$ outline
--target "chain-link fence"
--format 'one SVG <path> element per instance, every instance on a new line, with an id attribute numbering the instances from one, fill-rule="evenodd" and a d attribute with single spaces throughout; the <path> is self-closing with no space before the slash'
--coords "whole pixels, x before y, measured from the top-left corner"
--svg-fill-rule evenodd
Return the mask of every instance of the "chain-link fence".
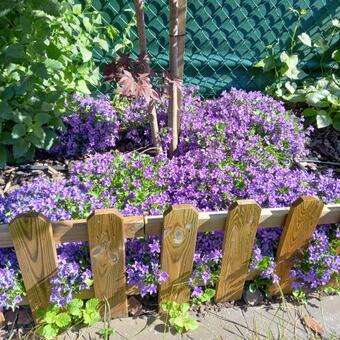
<path id="1" fill-rule="evenodd" d="M 318 36 L 331 25 L 331 19 L 340 16 L 340 0 L 188 0 L 187 30 L 185 56 L 184 82 L 188 84 L 199 85 L 203 94 L 207 96 L 215 95 L 224 89 L 233 87 L 248 89 L 263 89 L 273 78 L 273 74 L 263 73 L 261 69 L 254 67 L 257 62 L 268 54 L 268 45 L 273 45 L 278 51 L 288 48 L 294 29 L 297 24 L 297 18 L 289 8 L 306 9 L 306 14 L 302 17 L 299 32 L 306 32 L 313 37 Z M 148 46 L 152 67 L 156 69 L 168 69 L 169 25 L 169 15 L 168 0 L 146 0 L 145 6 Z M 133 9 L 133 1 L 121 0 L 93 0 L 94 7 L 103 12 L 106 21 L 122 28 L 131 19 L 133 13 L 127 9 Z M 304 67 L 318 74 L 321 67 L 320 63 L 313 61 L 311 48 L 304 47 L 304 51 L 306 63 Z M 135 44 L 134 55 L 138 54 L 137 36 L 135 30 L 132 34 Z M 105 63 L 105 58 L 101 58 L 101 63 Z"/>

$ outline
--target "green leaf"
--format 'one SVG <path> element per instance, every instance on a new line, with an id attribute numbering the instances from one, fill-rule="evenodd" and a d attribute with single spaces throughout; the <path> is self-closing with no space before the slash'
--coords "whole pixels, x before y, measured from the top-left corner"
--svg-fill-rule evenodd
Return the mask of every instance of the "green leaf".
<path id="1" fill-rule="evenodd" d="M 83 62 L 89 62 L 87 61 L 91 60 L 92 56 L 92 52 L 88 50 L 88 49 L 81 45 L 78 48 L 82 56 Z"/>
<path id="2" fill-rule="evenodd" d="M 45 129 L 46 136 L 45 139 L 44 147 L 42 147 L 46 150 L 49 150 L 52 146 L 53 145 L 55 140 L 56 140 L 56 134 L 53 130 L 49 129 Z"/>
<path id="3" fill-rule="evenodd" d="M 300 79 L 304 74 L 302 71 L 297 68 L 298 63 L 299 59 L 298 60 L 298 55 L 294 54 L 292 55 L 288 55 L 285 51 L 280 54 L 280 59 L 284 66 L 281 71 L 282 71 L 282 74 L 290 79 Z"/>
<path id="4" fill-rule="evenodd" d="M 307 108 L 303 110 L 303 114 L 307 117 L 311 117 L 316 115 L 318 111 L 318 110 L 311 108 Z"/>
<path id="5" fill-rule="evenodd" d="M 37 113 L 34 117 L 34 121 L 38 123 L 39 125 L 43 125 L 48 123 L 50 121 L 51 117 L 48 113 Z"/>
<path id="6" fill-rule="evenodd" d="M 321 107 L 325 105 L 322 102 L 323 99 L 327 98 L 328 94 L 329 96 L 329 91 L 325 90 L 319 90 L 317 91 L 308 93 L 306 96 L 306 103 L 312 106 Z"/>
<path id="7" fill-rule="evenodd" d="M 95 41 L 99 46 L 101 48 L 105 51 L 108 52 L 109 50 L 109 45 L 107 41 L 103 39 L 97 38 L 96 37 Z"/>
<path id="8" fill-rule="evenodd" d="M 323 51 L 326 51 L 328 48 L 329 47 L 327 41 L 324 39 L 320 37 L 321 38 L 317 38 L 314 42 L 314 46 L 319 48 Z"/>
<path id="9" fill-rule="evenodd" d="M 194 330 L 198 328 L 198 322 L 195 320 L 191 318 L 187 318 L 184 323 L 184 326 L 187 331 L 192 330 Z"/>
<path id="10" fill-rule="evenodd" d="M 46 64 L 38 62 L 40 63 L 35 63 L 31 65 L 31 69 L 34 75 L 35 75 L 42 79 L 48 79 L 48 73 L 45 65 Z"/>
<path id="11" fill-rule="evenodd" d="M 305 45 L 311 47 L 312 47 L 312 42 L 310 37 L 307 33 L 303 33 L 299 35 L 298 36 L 299 40 Z"/>
<path id="12" fill-rule="evenodd" d="M 86 82 L 84 81 L 86 80 L 79 80 L 76 87 L 77 90 L 84 94 L 89 94 L 91 93 L 87 86 Z"/>
<path id="13" fill-rule="evenodd" d="M 13 119 L 13 114 L 11 109 L 7 102 L 8 101 L 1 101 L 0 104 L 0 116 L 2 119 L 11 120 Z"/>
<path id="14" fill-rule="evenodd" d="M 335 61 L 340 62 L 340 49 L 334 51 L 333 50 L 332 57 Z"/>
<path id="15" fill-rule="evenodd" d="M 83 301 L 79 299 L 74 299 L 67 305 L 67 309 L 70 314 L 79 318 L 81 317 L 82 313 L 81 309 L 83 306 Z"/>
<path id="16" fill-rule="evenodd" d="M 297 88 L 297 84 L 293 82 L 292 84 L 290 81 L 286 81 L 288 82 L 284 82 L 286 83 L 284 84 L 286 89 L 291 93 L 289 94 L 294 94 Z"/>
<path id="17" fill-rule="evenodd" d="M 328 126 L 332 124 L 333 122 L 331 118 L 327 112 L 322 110 L 320 111 L 319 111 L 316 117 L 317 125 L 318 128 L 323 128 Z"/>
<path id="18" fill-rule="evenodd" d="M 93 26 L 90 22 L 89 18 L 88 17 L 84 17 L 83 20 L 83 24 L 86 30 L 90 33 L 93 31 Z"/>
<path id="19" fill-rule="evenodd" d="M 100 313 L 97 311 L 91 311 L 83 310 L 83 319 L 85 324 L 89 326 L 90 326 L 97 322 L 101 320 Z"/>
<path id="20" fill-rule="evenodd" d="M 79 15 L 81 15 L 82 11 L 82 8 L 80 4 L 75 4 L 77 5 L 72 6 L 72 10 L 74 14 Z"/>
<path id="21" fill-rule="evenodd" d="M 340 20 L 336 18 L 332 20 L 332 25 L 335 27 L 340 28 Z"/>
<path id="22" fill-rule="evenodd" d="M 91 299 L 86 302 L 86 309 L 89 310 L 97 310 L 97 309 L 99 305 L 99 300 L 94 298 L 95 299 Z"/>
<path id="23" fill-rule="evenodd" d="M 11 135 L 13 139 L 17 139 L 25 135 L 26 133 L 26 125 L 21 123 L 17 124 L 16 123 L 13 127 Z"/>
<path id="24" fill-rule="evenodd" d="M 270 55 L 259 61 L 259 62 L 254 65 L 255 67 L 259 67 L 263 68 L 263 71 L 266 72 L 270 71 L 275 68 L 275 57 L 271 55 Z"/>
<path id="25" fill-rule="evenodd" d="M 61 328 L 65 328 L 71 324 L 71 318 L 67 313 L 63 312 L 64 313 L 60 313 L 56 316 L 55 321 L 56 325 Z"/>
<path id="26" fill-rule="evenodd" d="M 53 70 L 59 70 L 63 68 L 64 67 L 62 63 L 57 60 L 48 58 L 48 59 L 44 60 L 46 61 L 44 62 L 46 67 Z"/>
<path id="27" fill-rule="evenodd" d="M 7 147 L 0 145 L 0 169 L 5 167 L 8 159 L 8 151 Z"/>
<path id="28" fill-rule="evenodd" d="M 333 127 L 338 131 L 340 131 L 340 116 L 339 119 L 334 119 L 333 122 Z"/>
<path id="29" fill-rule="evenodd" d="M 5 56 L 8 57 L 15 59 L 25 59 L 26 57 L 24 46 L 20 44 L 14 44 L 8 46 L 5 51 Z"/>
<path id="30" fill-rule="evenodd" d="M 41 333 L 40 331 L 38 332 L 48 340 L 53 339 L 58 335 L 59 330 L 57 326 L 52 324 L 46 324 L 48 325 L 44 325 L 41 329 Z"/>
<path id="31" fill-rule="evenodd" d="M 45 315 L 44 318 L 44 322 L 48 323 L 49 324 L 54 324 L 55 322 L 56 317 L 58 313 L 57 312 L 56 310 L 48 310 Z"/>
<path id="32" fill-rule="evenodd" d="M 109 37 L 112 41 L 116 40 L 119 36 L 119 32 L 120 33 L 118 29 L 110 25 L 109 25 L 107 26 L 106 27 L 107 33 Z"/>
<path id="33" fill-rule="evenodd" d="M 44 144 L 44 139 L 45 141 L 46 134 L 43 128 L 39 127 L 40 126 L 35 126 L 33 130 L 34 135 L 42 141 L 42 144 Z"/>

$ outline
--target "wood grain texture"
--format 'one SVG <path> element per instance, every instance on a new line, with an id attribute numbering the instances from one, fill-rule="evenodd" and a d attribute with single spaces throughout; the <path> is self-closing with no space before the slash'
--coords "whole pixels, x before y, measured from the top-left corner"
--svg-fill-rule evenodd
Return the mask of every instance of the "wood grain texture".
<path id="1" fill-rule="evenodd" d="M 51 223 L 47 218 L 40 214 L 34 213 L 20 214 L 11 222 L 9 227 L 20 268 L 23 278 L 28 300 L 35 319 L 37 320 L 37 312 L 39 308 L 45 308 L 48 306 L 51 293 L 49 279 L 57 272 L 57 255 L 53 236 Z"/>
<path id="2" fill-rule="evenodd" d="M 127 317 L 128 314 L 126 292 L 125 265 L 125 246 L 123 220 L 123 216 L 115 209 L 103 209 L 93 212 L 88 219 L 89 244 L 92 270 L 93 273 L 95 297 L 102 300 L 107 299 L 110 305 L 111 311 L 111 317 L 115 318 L 122 317 Z"/>
<path id="3" fill-rule="evenodd" d="M 187 282 L 192 272 L 198 225 L 198 212 L 191 205 L 173 205 L 164 215 L 164 222 L 161 255 L 161 270 L 169 273 L 169 278 L 159 286 L 159 301 L 171 300 L 180 303 L 189 301 L 190 291 Z"/>
<path id="4" fill-rule="evenodd" d="M 277 265 L 276 272 L 280 279 L 280 287 L 284 293 L 291 291 L 291 284 L 290 271 L 293 264 L 293 260 L 296 255 L 307 247 L 320 218 L 324 204 L 320 200 L 314 197 L 302 196 L 293 203 L 285 221 L 276 256 L 276 261 Z M 273 294 L 280 294 L 280 289 L 278 285 L 272 285 L 269 291 Z"/>
<path id="5" fill-rule="evenodd" d="M 232 205 L 227 216 L 225 226 L 225 232 L 223 244 L 223 256 L 220 277 L 217 287 L 216 294 L 216 301 L 221 302 L 241 299 L 244 286 L 248 273 L 249 262 L 251 258 L 252 250 L 261 213 L 261 207 L 253 200 L 242 200 Z"/>

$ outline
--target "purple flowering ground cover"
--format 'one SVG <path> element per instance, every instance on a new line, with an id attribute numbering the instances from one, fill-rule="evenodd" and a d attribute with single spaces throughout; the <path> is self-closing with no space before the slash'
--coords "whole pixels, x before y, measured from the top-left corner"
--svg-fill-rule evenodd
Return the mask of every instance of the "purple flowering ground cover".
<path id="1" fill-rule="evenodd" d="M 33 210 L 41 212 L 52 220 L 85 218 L 95 208 L 116 207 L 125 215 L 142 214 L 161 214 L 170 204 L 191 203 L 200 210 L 224 210 L 237 199 L 253 198 L 263 207 L 275 207 L 288 206 L 301 195 L 315 195 L 326 203 L 340 201 L 340 181 L 332 176 L 331 172 L 320 174 L 297 169 L 292 166 L 294 159 L 306 156 L 305 140 L 312 129 L 304 130 L 302 121 L 285 109 L 282 103 L 258 92 L 247 92 L 233 89 L 229 92 L 225 92 L 217 99 L 204 101 L 195 95 L 194 89 L 186 89 L 182 112 L 182 127 L 178 150 L 170 160 L 165 154 L 154 157 L 135 151 L 123 153 L 113 149 L 117 146 L 129 142 L 137 149 L 151 145 L 145 103 L 140 100 L 118 106 L 112 105 L 108 97 L 76 97 L 70 107 L 71 114 L 63 120 L 67 130 L 60 134 L 60 143 L 52 149 L 53 154 L 71 157 L 89 155 L 85 160 L 75 163 L 67 180 L 50 181 L 46 179 L 34 180 L 0 198 L 0 223 L 8 223 L 18 213 Z M 339 278 L 340 258 L 336 253 L 340 238 L 339 226 L 318 226 L 311 244 L 294 266 L 292 275 L 296 289 L 324 287 L 334 276 Z M 58 246 L 59 272 L 51 281 L 52 289 L 51 302 L 63 305 L 72 299 L 72 295 L 81 289 L 89 288 L 92 283 L 92 277 L 87 244 L 71 243 Z M 167 279 L 167 273 L 159 271 L 160 239 L 153 237 L 146 239 L 128 239 L 126 246 L 127 282 L 132 285 L 139 285 L 141 296 L 157 294 L 157 284 Z M 198 234 L 193 273 L 188 283 L 192 288 L 192 298 L 199 298 L 207 287 L 213 287 L 218 278 L 222 254 L 223 232 Z M 0 254 L 0 307 L 14 308 L 24 294 L 24 290 L 14 251 L 10 249 L 1 249 Z M 261 269 L 261 284 L 278 281 L 275 271 L 274 257 L 281 231 L 280 228 L 258 230 L 250 270 Z M 169 132 L 166 128 L 166 100 L 158 103 L 158 114 L 161 128 L 162 142 L 165 151 L 169 142 Z"/>

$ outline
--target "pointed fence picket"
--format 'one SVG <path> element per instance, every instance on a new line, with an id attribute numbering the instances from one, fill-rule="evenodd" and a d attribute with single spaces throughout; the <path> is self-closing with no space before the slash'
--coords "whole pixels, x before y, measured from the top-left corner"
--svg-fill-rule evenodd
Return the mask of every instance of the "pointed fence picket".
<path id="1" fill-rule="evenodd" d="M 94 289 L 81 291 L 79 297 L 85 299 L 96 297 L 110 303 L 112 318 L 128 316 L 127 296 L 139 293 L 138 287 L 127 285 L 125 275 L 125 238 L 161 236 L 161 270 L 169 273 L 169 279 L 159 286 L 159 301 L 172 300 L 180 303 L 188 301 L 190 292 L 187 282 L 192 272 L 197 233 L 224 230 L 223 255 L 220 278 L 216 290 L 216 301 L 237 300 L 241 298 L 245 282 L 254 278 L 257 274 L 249 271 L 249 264 L 257 229 L 282 226 L 283 230 L 276 256 L 277 266 L 277 273 L 280 277 L 280 286 L 272 286 L 271 291 L 275 294 L 282 288 L 284 292 L 290 292 L 290 273 L 293 257 L 307 247 L 317 224 L 340 223 L 340 204 L 323 205 L 317 198 L 304 196 L 294 202 L 290 208 L 262 209 L 254 200 L 241 200 L 232 205 L 228 211 L 199 213 L 195 208 L 189 205 L 174 205 L 161 216 L 134 216 L 124 217 L 116 209 L 104 209 L 94 211 L 87 220 L 60 221 L 51 223 L 46 217 L 34 212 L 19 215 L 8 225 L 0 225 L 0 248 L 14 247 L 22 274 L 27 294 L 26 303 L 30 304 L 35 318 L 38 308 L 46 308 L 49 302 L 50 290 L 49 280 L 57 271 L 56 243 L 88 241 L 94 281 Z"/>

